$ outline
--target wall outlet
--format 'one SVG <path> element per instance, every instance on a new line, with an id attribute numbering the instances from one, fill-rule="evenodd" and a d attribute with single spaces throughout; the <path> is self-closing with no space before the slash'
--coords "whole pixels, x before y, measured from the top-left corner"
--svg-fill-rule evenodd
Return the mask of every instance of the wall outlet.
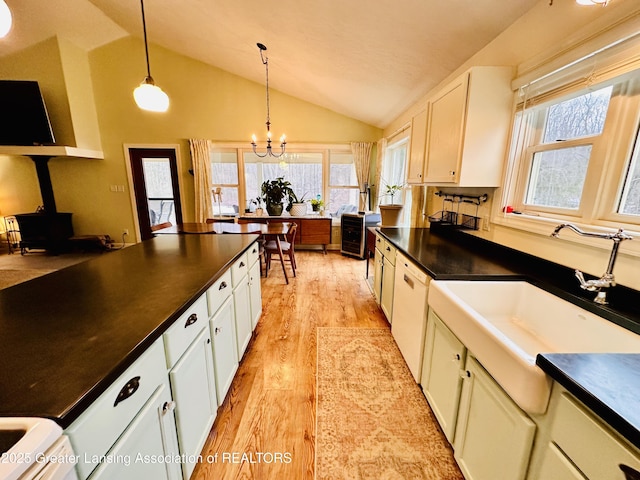
<path id="1" fill-rule="evenodd" d="M 482 220 L 482 230 L 486 231 L 490 231 L 490 223 L 489 216 L 487 215 L 485 215 Z"/>

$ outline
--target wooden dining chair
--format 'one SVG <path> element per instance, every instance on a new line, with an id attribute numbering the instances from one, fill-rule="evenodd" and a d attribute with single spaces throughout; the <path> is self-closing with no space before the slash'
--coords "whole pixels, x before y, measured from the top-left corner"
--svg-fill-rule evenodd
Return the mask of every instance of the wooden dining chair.
<path id="1" fill-rule="evenodd" d="M 289 228 L 288 233 L 285 235 L 286 239 L 280 241 L 281 249 L 284 256 L 287 257 L 291 265 L 294 277 L 296 276 L 296 270 L 297 266 L 295 258 L 295 243 L 297 227 L 297 223 L 292 223 Z M 276 240 L 269 240 L 264 247 L 265 253 L 266 269 L 265 276 L 266 278 L 271 265 L 271 259 L 273 255 L 278 256 L 278 250 Z"/>

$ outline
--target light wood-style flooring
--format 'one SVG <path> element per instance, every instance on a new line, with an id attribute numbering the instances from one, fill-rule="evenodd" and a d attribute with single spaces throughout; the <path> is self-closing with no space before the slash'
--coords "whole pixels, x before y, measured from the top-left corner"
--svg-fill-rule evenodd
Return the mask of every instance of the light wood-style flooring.
<path id="1" fill-rule="evenodd" d="M 214 426 L 203 451 L 203 461 L 194 472 L 192 480 L 253 479 L 280 479 L 293 480 L 314 478 L 315 450 L 316 370 L 316 327 L 339 327 L 388 328 L 388 323 L 376 304 L 365 279 L 365 262 L 332 252 L 325 255 L 316 251 L 297 251 L 298 275 L 286 286 L 280 266 L 273 263 L 268 278 L 262 278 L 263 314 L 224 403 L 220 406 Z"/>

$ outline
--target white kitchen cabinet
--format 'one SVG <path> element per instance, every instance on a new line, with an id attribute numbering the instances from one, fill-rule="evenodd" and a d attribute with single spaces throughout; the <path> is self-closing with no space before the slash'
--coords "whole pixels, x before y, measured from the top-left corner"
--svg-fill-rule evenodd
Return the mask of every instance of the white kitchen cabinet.
<path id="1" fill-rule="evenodd" d="M 626 478 L 620 468 L 621 464 L 640 473 L 640 451 L 621 438 L 567 392 L 562 392 L 551 400 L 558 405 L 551 426 L 550 442 L 544 452 L 540 471 L 534 478 L 544 480 L 557 478 L 570 479 L 575 478 L 591 480 L 622 480 Z M 549 409 L 556 408 L 553 404 Z"/>
<path id="2" fill-rule="evenodd" d="M 197 457 L 201 452 L 217 413 L 217 402 L 213 366 L 211 342 L 209 328 L 202 328 L 200 333 L 171 370 L 169 376 L 174 400 L 176 405 L 175 412 L 180 452 L 187 459 L 182 464 L 183 478 L 187 480 L 195 468 Z"/>
<path id="3" fill-rule="evenodd" d="M 238 367 L 238 360 L 234 316 L 234 304 L 232 298 L 228 298 L 225 302 L 218 310 L 210 320 L 210 325 L 212 340 L 218 405 L 222 404 L 230 387 Z"/>
<path id="4" fill-rule="evenodd" d="M 512 67 L 488 67 L 478 66 L 464 73 L 437 93 L 434 97 L 430 98 L 423 183 L 438 185 L 451 185 L 474 187 L 496 187 L 500 185 L 508 138 L 510 133 L 513 99 L 513 94 L 510 84 L 513 73 Z"/>
<path id="5" fill-rule="evenodd" d="M 375 299 L 377 304 L 380 305 L 381 297 L 382 283 L 383 261 L 383 255 L 377 244 L 376 245 L 374 257 L 374 277 L 373 290 Z"/>
<path id="6" fill-rule="evenodd" d="M 169 480 L 181 478 L 180 463 L 174 461 L 164 462 L 158 461 L 157 458 L 174 458 L 178 453 L 177 439 L 175 437 L 175 422 L 173 412 L 173 403 L 165 400 L 170 397 L 169 384 L 163 383 L 156 391 L 109 452 L 107 457 L 115 461 L 101 463 L 89 478 L 93 480 L 133 480 L 146 479 Z"/>
<path id="7" fill-rule="evenodd" d="M 250 296 L 249 285 L 245 278 L 233 291 L 233 295 L 235 318 L 236 341 L 237 345 L 238 358 L 242 359 L 244 353 L 248 345 L 252 335 L 252 330 Z"/>
<path id="8" fill-rule="evenodd" d="M 536 430 L 536 425 L 509 397 L 476 360 L 472 355 L 467 355 L 462 392 L 454 440 L 454 456 L 466 480 L 494 480 L 499 477 L 512 480 L 520 480 L 526 477 L 530 457 Z"/>
<path id="9" fill-rule="evenodd" d="M 414 184 L 420 184 L 424 181 L 423 177 L 426 139 L 427 125 L 427 120 L 428 112 L 426 108 L 413 116 L 411 124 L 411 132 L 409 150 L 409 160 L 407 170 L 407 183 Z"/>
<path id="10" fill-rule="evenodd" d="M 389 242 L 385 240 L 383 256 L 382 279 L 380 299 L 380 304 L 383 312 L 390 323 L 393 323 L 393 304 L 394 294 L 395 274 L 396 248 Z"/>
<path id="11" fill-rule="evenodd" d="M 427 331 L 425 343 L 421 384 L 426 397 L 447 439 L 452 443 L 454 439 L 462 385 L 461 373 L 464 367 L 466 356 L 466 348 L 444 324 L 433 311 L 429 310 Z"/>
<path id="12" fill-rule="evenodd" d="M 258 255 L 255 259 L 250 265 L 248 273 L 248 279 L 250 302 L 250 312 L 252 330 L 254 330 L 261 316 L 262 312 L 261 280 L 261 268 Z M 253 248 L 257 251 L 258 245 L 254 244 Z"/>
<path id="13" fill-rule="evenodd" d="M 158 405 L 172 405 L 172 396 L 167 384 L 166 365 L 163 341 L 157 341 L 114 381 L 112 385 L 76 420 L 65 430 L 75 454 L 80 458 L 75 470 L 81 480 L 88 478 L 94 469 L 101 467 L 100 459 L 114 449 L 125 449 L 118 444 L 126 435 L 136 437 L 142 434 L 151 445 L 158 445 L 160 441 L 165 446 L 164 450 L 156 450 L 160 455 L 163 451 L 169 454 L 177 453 L 177 443 L 172 411 L 165 417 L 155 420 L 163 425 L 162 429 L 154 427 L 148 435 L 137 431 L 139 427 L 136 419 L 141 415 L 146 415 L 145 410 L 156 409 Z M 154 436 L 159 433 L 163 433 L 158 438 Z"/>

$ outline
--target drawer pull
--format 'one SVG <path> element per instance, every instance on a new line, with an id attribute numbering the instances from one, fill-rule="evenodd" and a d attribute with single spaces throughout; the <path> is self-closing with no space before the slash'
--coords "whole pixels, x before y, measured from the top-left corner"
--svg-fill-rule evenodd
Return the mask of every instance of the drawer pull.
<path id="1" fill-rule="evenodd" d="M 228 287 L 228 284 L 224 281 L 222 282 L 221 283 L 219 287 L 219 291 L 220 291 Z"/>
<path id="2" fill-rule="evenodd" d="M 193 324 L 197 322 L 198 319 L 197 314 L 193 313 L 195 314 L 191 314 L 186 321 L 185 325 L 184 327 L 186 328 Z"/>
<path id="3" fill-rule="evenodd" d="M 168 401 L 163 404 L 162 410 L 162 414 L 164 415 L 171 411 L 175 410 L 175 406 L 176 406 L 174 401 Z"/>
<path id="4" fill-rule="evenodd" d="M 252 251 L 253 254 L 257 253 L 257 249 L 256 251 L 255 247 Z"/>
<path id="5" fill-rule="evenodd" d="M 413 289 L 414 287 L 414 282 L 405 274 L 404 273 L 403 279 L 408 285 L 409 287 Z"/>
<path id="6" fill-rule="evenodd" d="M 246 266 L 244 262 L 242 260 L 239 265 L 239 267 L 243 267 Z"/>
<path id="7" fill-rule="evenodd" d="M 140 385 L 140 376 L 136 376 L 128 381 L 120 391 L 118 394 L 114 403 L 114 407 L 120 403 L 133 395 L 138 389 Z"/>

